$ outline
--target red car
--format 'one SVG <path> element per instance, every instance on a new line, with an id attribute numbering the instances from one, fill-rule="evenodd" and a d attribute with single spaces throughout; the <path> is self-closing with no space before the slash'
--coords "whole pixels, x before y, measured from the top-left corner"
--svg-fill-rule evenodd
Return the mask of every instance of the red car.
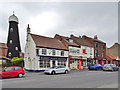
<path id="1" fill-rule="evenodd" d="M 17 76 L 21 78 L 21 76 L 22 78 L 24 74 L 25 74 L 23 69 L 21 67 L 15 66 L 11 66 L 9 67 L 8 67 L 4 69 L 1 71 L 0 72 L 0 78 L 9 77 L 17 77 Z"/>

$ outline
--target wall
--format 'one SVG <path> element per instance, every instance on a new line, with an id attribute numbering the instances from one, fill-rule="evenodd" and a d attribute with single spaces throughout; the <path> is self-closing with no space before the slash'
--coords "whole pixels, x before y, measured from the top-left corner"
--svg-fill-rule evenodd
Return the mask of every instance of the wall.
<path id="1" fill-rule="evenodd" d="M 32 37 L 29 33 L 27 37 L 28 37 L 28 40 L 26 41 L 25 52 L 24 61 L 25 59 L 25 68 L 28 69 L 32 69 L 37 70 L 38 68 L 38 61 L 39 59 L 38 58 L 40 57 L 36 56 L 36 46 L 33 39 L 32 38 Z"/>

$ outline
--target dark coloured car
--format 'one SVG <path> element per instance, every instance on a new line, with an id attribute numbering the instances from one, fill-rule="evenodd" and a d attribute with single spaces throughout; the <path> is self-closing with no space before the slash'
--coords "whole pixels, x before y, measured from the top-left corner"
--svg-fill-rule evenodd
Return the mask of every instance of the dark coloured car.
<path id="1" fill-rule="evenodd" d="M 99 64 L 94 64 L 96 65 L 92 65 L 88 66 L 88 69 L 91 70 L 102 70 L 103 68 L 103 66 Z"/>

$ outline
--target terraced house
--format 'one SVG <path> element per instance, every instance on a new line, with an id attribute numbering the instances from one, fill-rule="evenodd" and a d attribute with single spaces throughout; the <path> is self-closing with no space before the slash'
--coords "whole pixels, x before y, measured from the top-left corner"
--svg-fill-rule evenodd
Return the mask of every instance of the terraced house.
<path id="1" fill-rule="evenodd" d="M 59 65 L 66 65 L 64 66 L 68 67 L 68 50 L 60 40 L 54 38 L 48 37 L 43 36 L 30 33 L 30 29 L 28 24 L 27 33 L 27 37 L 26 41 L 24 61 L 25 63 L 25 70 L 29 71 L 38 72 L 43 71 L 48 68 Z"/>

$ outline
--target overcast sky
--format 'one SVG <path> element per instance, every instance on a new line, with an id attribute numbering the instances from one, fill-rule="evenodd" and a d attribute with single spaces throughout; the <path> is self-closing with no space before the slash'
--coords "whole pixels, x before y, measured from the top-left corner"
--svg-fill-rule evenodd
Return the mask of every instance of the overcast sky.
<path id="1" fill-rule="evenodd" d="M 27 24 L 30 24 L 31 32 L 32 33 L 45 36 L 54 37 L 55 34 L 58 34 L 66 36 L 70 36 L 70 34 L 74 34 L 75 36 L 79 36 L 86 35 L 92 37 L 93 37 L 98 34 L 98 38 L 103 41 L 107 43 L 107 47 L 113 46 L 112 45 L 116 42 L 118 42 L 118 3 L 116 2 L 55 2 L 35 2 L 37 3 L 27 2 L 22 3 L 18 2 L 20 3 L 2 3 L 0 9 L 0 21 L 2 21 L 2 23 L 0 26 L 0 31 L 2 38 L 0 38 L 0 42 L 7 42 L 8 30 L 9 25 L 8 20 L 9 16 L 13 14 L 13 10 L 14 11 L 19 20 L 19 31 L 21 46 L 21 47 L 24 52 L 24 49 L 26 41 L 26 32 Z"/>

